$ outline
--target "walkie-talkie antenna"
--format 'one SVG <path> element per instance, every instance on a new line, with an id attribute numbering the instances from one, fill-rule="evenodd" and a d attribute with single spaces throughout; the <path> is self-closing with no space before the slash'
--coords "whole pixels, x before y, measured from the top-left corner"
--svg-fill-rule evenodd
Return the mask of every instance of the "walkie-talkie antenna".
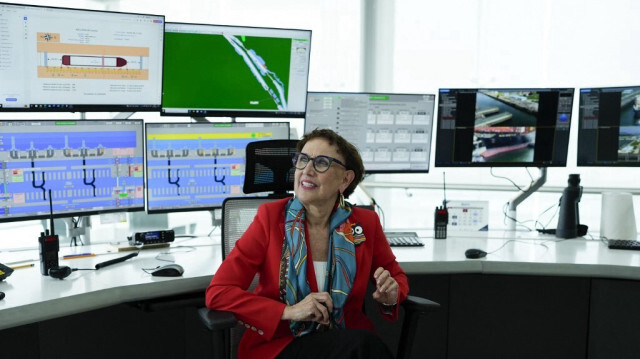
<path id="1" fill-rule="evenodd" d="M 443 206 L 446 210 L 447 205 L 446 196 L 446 183 L 445 172 L 443 171 Z"/>
<path id="2" fill-rule="evenodd" d="M 53 212 L 52 199 L 52 193 L 51 189 L 49 189 L 50 215 L 50 226 L 51 236 L 55 235 L 54 226 Z"/>

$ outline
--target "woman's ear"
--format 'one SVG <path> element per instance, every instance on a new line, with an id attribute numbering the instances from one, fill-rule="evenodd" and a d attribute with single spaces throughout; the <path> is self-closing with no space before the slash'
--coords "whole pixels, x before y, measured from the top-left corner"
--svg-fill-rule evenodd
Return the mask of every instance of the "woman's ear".
<path id="1" fill-rule="evenodd" d="M 340 187 L 340 193 L 342 193 L 345 191 L 355 178 L 355 172 L 352 170 L 346 170 L 343 179 L 342 183 Z"/>

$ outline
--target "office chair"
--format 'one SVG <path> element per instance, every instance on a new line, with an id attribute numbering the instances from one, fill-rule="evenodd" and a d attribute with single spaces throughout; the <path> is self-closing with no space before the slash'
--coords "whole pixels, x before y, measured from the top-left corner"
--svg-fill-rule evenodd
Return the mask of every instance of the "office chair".
<path id="1" fill-rule="evenodd" d="M 245 193 L 251 193 L 267 191 L 277 192 L 267 197 L 250 197 L 228 198 L 223 202 L 222 217 L 222 254 L 224 260 L 254 218 L 259 205 L 287 196 L 287 192 L 293 189 L 294 170 L 290 160 L 295 148 L 296 141 L 292 140 L 254 141 L 247 146 L 247 161 L 244 188 Z M 237 346 L 244 331 L 244 327 L 237 324 L 235 316 L 230 312 L 211 310 L 205 307 L 198 310 L 199 317 L 208 329 L 212 332 L 213 338 L 214 353 L 216 358 L 235 358 Z M 402 326 L 397 358 L 409 358 L 411 354 L 411 345 L 414 341 L 418 322 L 421 316 L 428 312 L 437 310 L 441 305 L 420 297 L 409 296 L 402 304 L 405 314 Z M 257 284 L 256 276 L 247 290 L 253 290 Z"/>

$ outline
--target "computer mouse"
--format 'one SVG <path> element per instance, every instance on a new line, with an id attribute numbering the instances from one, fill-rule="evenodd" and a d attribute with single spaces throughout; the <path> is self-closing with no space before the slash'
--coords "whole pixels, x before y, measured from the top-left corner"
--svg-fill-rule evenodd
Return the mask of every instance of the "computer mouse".
<path id="1" fill-rule="evenodd" d="M 157 268 L 151 272 L 152 276 L 173 277 L 181 276 L 185 272 L 184 271 L 183 267 L 177 264 L 173 263 L 172 264 L 168 264 Z"/>
<path id="2" fill-rule="evenodd" d="M 487 254 L 487 252 L 483 250 L 479 249 L 475 249 L 473 248 L 471 249 L 467 249 L 465 252 L 465 253 L 466 258 L 474 259 L 481 258 L 485 257 Z"/>

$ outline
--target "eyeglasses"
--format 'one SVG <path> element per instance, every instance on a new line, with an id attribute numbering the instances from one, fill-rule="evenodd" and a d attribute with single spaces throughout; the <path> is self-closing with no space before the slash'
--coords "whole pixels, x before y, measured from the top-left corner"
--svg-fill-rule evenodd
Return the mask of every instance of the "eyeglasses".
<path id="1" fill-rule="evenodd" d="M 327 156 L 321 155 L 315 157 L 311 157 L 304 153 L 297 152 L 293 154 L 292 160 L 293 164 L 296 169 L 302 170 L 306 168 L 307 164 L 311 161 L 313 162 L 313 166 L 316 172 L 321 173 L 328 171 L 332 163 L 336 163 L 341 165 L 346 168 L 346 165 L 339 160 L 335 158 Z"/>

